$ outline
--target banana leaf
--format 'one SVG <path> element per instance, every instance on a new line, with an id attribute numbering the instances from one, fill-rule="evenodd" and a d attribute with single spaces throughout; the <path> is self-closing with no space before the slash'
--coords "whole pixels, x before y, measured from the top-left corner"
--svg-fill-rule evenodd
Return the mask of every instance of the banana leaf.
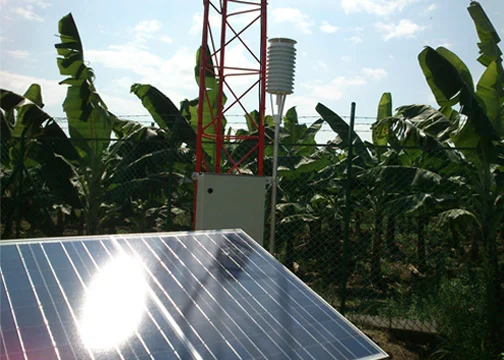
<path id="1" fill-rule="evenodd" d="M 59 35 L 61 42 L 55 45 L 58 55 L 57 62 L 60 74 L 70 76 L 59 83 L 69 85 L 63 107 L 68 119 L 69 132 L 72 139 L 76 140 L 75 144 L 83 153 L 85 157 L 92 158 L 94 162 L 99 161 L 103 152 L 108 146 L 112 128 L 112 122 L 105 104 L 94 87 L 94 73 L 92 69 L 85 65 L 83 48 L 76 24 L 71 13 L 59 20 Z"/>
<path id="2" fill-rule="evenodd" d="M 323 120 L 327 122 L 333 131 L 339 136 L 338 141 L 338 146 L 342 149 L 347 149 L 349 145 L 348 141 L 350 129 L 349 125 L 338 115 L 319 102 L 316 107 L 316 111 L 322 116 Z M 354 151 L 365 164 L 370 166 L 373 164 L 373 160 L 366 146 L 354 130 L 352 131 L 353 145 Z"/>
<path id="3" fill-rule="evenodd" d="M 194 130 L 170 99 L 156 88 L 147 84 L 135 84 L 131 86 L 131 92 L 135 94 L 142 102 L 143 106 L 147 109 L 159 127 L 173 132 L 176 124 L 178 121 L 178 128 L 173 139 L 176 142 L 183 142 L 194 149 L 196 145 L 196 134 Z"/>

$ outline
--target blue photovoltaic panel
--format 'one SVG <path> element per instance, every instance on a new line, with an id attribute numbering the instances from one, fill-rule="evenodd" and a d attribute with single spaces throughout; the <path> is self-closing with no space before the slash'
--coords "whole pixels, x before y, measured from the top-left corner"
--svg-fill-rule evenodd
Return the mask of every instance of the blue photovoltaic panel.
<path id="1" fill-rule="evenodd" d="M 139 234 L 17 241 L 4 241 L 0 247 L 0 360 L 71 359 L 382 359 L 388 357 L 382 350 L 264 250 L 242 231 L 217 231 L 212 232 Z"/>

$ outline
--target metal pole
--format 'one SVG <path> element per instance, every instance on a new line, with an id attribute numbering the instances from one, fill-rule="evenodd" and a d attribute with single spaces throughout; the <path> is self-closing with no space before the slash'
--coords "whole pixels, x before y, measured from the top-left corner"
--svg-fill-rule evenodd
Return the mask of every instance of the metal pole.
<path id="1" fill-rule="evenodd" d="M 21 216 L 21 199 L 23 195 L 23 191 L 24 159 L 25 144 L 24 141 L 25 133 L 28 128 L 29 127 L 25 127 L 21 135 L 20 142 L 20 149 L 18 163 L 15 165 L 20 168 L 19 174 L 17 194 L 15 211 L 16 221 L 16 238 L 20 238 Z"/>
<path id="2" fill-rule="evenodd" d="M 353 137 L 355 117 L 355 111 L 356 105 L 354 101 L 351 104 L 350 125 L 348 137 L 348 141 L 349 143 L 348 148 L 347 171 L 347 180 L 345 184 L 345 202 L 344 225 L 343 261 L 343 274 L 341 283 L 340 298 L 341 300 L 340 313 L 345 314 L 346 296 L 346 291 L 348 272 L 348 254 L 349 230 L 350 222 L 351 190 L 352 167 L 353 151 Z"/>
<path id="3" fill-rule="evenodd" d="M 260 54 L 260 75 L 259 104 L 259 132 L 258 163 L 257 176 L 263 176 L 264 170 L 264 158 L 265 136 L 265 112 L 267 99 L 266 98 L 266 84 L 267 62 L 267 0 L 261 0 L 261 32 L 260 39 L 261 37 Z"/>
<path id="4" fill-rule="evenodd" d="M 276 97 L 278 109 L 278 113 L 274 116 L 275 126 L 274 141 L 273 158 L 272 181 L 271 205 L 270 236 L 269 252 L 274 256 L 275 248 L 275 239 L 276 217 L 276 213 L 275 209 L 276 207 L 277 185 L 277 176 L 278 158 L 279 136 L 279 129 L 283 114 L 283 110 L 285 101 L 285 95 L 277 95 Z"/>

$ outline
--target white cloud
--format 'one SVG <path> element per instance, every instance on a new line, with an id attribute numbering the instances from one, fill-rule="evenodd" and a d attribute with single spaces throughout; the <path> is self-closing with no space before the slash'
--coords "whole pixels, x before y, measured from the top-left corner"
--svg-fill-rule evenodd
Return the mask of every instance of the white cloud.
<path id="1" fill-rule="evenodd" d="M 151 19 L 153 20 L 145 20 L 138 22 L 132 30 L 133 36 L 133 41 L 130 45 L 137 46 L 140 48 L 147 48 L 144 43 L 149 40 L 156 38 L 165 43 L 172 43 L 173 39 L 167 35 L 160 35 L 159 33 L 163 26 L 159 20 Z"/>
<path id="2" fill-rule="evenodd" d="M 104 50 L 99 50 L 93 49 L 87 50 L 87 58 L 90 62 L 92 67 L 95 64 L 101 64 L 109 68 L 125 70 L 129 72 L 128 81 L 120 80 L 123 87 L 117 91 L 118 94 L 128 94 L 132 83 L 146 83 L 151 84 L 167 95 L 175 103 L 186 98 L 192 98 L 197 92 L 197 87 L 194 77 L 194 66 L 195 58 L 194 53 L 186 48 L 179 49 L 172 57 L 167 59 L 156 55 L 150 52 L 146 49 L 130 43 L 131 44 L 115 45 L 110 46 Z"/>
<path id="3" fill-rule="evenodd" d="M 315 110 L 316 106 L 322 99 L 311 96 L 300 95 L 296 95 L 296 89 L 294 89 L 294 94 L 287 97 L 286 100 L 285 109 L 288 109 L 293 106 L 296 106 L 296 110 L 299 116 L 307 116 L 314 115 L 312 116 L 318 116 Z M 267 114 L 271 114 L 269 107 L 269 100 L 268 103 Z M 312 122 L 316 120 L 316 117 L 313 119 L 308 119 L 307 118 L 308 122 Z M 304 118 L 300 121 L 305 120 Z"/>
<path id="4" fill-rule="evenodd" d="M 135 81 L 132 79 L 126 76 L 126 77 L 115 78 L 111 81 L 114 86 L 114 89 L 121 88 L 126 88 L 131 87 L 131 86 Z"/>
<path id="5" fill-rule="evenodd" d="M 339 30 L 339 28 L 330 24 L 326 21 L 323 21 L 319 28 L 320 30 L 321 31 L 327 33 L 334 33 Z"/>
<path id="6" fill-rule="evenodd" d="M 340 58 L 343 62 L 348 63 L 352 62 L 351 61 L 351 56 L 347 56 L 347 55 L 345 56 L 341 56 Z"/>
<path id="7" fill-rule="evenodd" d="M 351 78 L 343 77 L 345 76 L 341 76 L 336 78 L 331 82 L 333 83 L 340 86 L 357 86 L 364 85 L 368 82 L 366 80 L 359 76 Z"/>
<path id="8" fill-rule="evenodd" d="M 62 113 L 56 113 L 57 110 L 61 111 L 61 105 L 66 95 L 66 87 L 58 84 L 59 79 L 53 80 L 29 76 L 13 73 L 6 71 L 0 71 L 0 82 L 2 83 L 2 87 L 19 94 L 24 94 L 31 84 L 36 83 L 40 85 L 42 89 L 43 101 L 47 108 L 47 110 L 50 115 L 57 116 Z"/>
<path id="9" fill-rule="evenodd" d="M 107 92 L 101 90 L 100 95 L 107 106 L 116 116 L 131 115 L 148 115 L 148 112 L 139 100 L 133 95 L 127 96 L 114 96 Z M 152 120 L 149 116 L 144 117 L 146 118 L 141 117 L 140 119 L 147 120 Z M 139 120 L 137 117 L 131 120 Z M 124 95 L 128 95 L 128 92 L 125 92 Z"/>
<path id="10" fill-rule="evenodd" d="M 133 30 L 134 34 L 134 40 L 139 42 L 143 42 L 147 40 L 152 38 L 162 27 L 161 23 L 157 20 L 144 20 L 137 23 Z"/>
<path id="11" fill-rule="evenodd" d="M 301 85 L 308 90 L 313 97 L 322 100 L 328 100 L 333 101 L 341 99 L 343 95 L 342 88 L 336 84 L 332 83 L 333 82 L 325 83 L 313 82 L 309 82 Z"/>
<path id="12" fill-rule="evenodd" d="M 313 26 L 313 22 L 308 15 L 303 14 L 299 9 L 295 8 L 277 8 L 272 11 L 273 21 L 279 23 L 291 23 L 301 31 L 308 34 L 311 33 L 311 27 Z"/>
<path id="13" fill-rule="evenodd" d="M 402 19 L 399 23 L 395 24 L 391 23 L 389 24 L 385 24 L 380 22 L 376 24 L 376 28 L 379 32 L 383 33 L 383 37 L 385 41 L 389 40 L 393 38 L 409 38 L 414 37 L 417 32 L 423 31 L 426 28 L 414 23 L 408 19 Z"/>
<path id="14" fill-rule="evenodd" d="M 161 24 L 158 20 L 143 20 L 145 21 L 140 21 L 134 28 L 137 33 L 144 34 L 149 34 L 154 33 L 161 29 L 162 25 Z"/>
<path id="15" fill-rule="evenodd" d="M 324 61 L 320 60 L 317 63 L 312 66 L 312 69 L 315 70 L 327 69 L 327 65 Z"/>
<path id="16" fill-rule="evenodd" d="M 379 16 L 384 16 L 389 15 L 397 11 L 401 11 L 408 5 L 418 0 L 341 0 L 341 5 L 346 14 L 361 12 L 363 12 Z"/>
<path id="17" fill-rule="evenodd" d="M 19 7 L 15 8 L 14 11 L 15 13 L 24 18 L 31 21 L 35 21 L 42 22 L 43 20 L 41 17 L 36 14 L 33 10 L 33 6 L 31 5 L 26 5 L 26 7 L 25 8 Z"/>
<path id="18" fill-rule="evenodd" d="M 29 51 L 25 50 L 10 50 L 6 52 L 11 56 L 17 59 L 26 59 L 31 55 Z"/>
<path id="19" fill-rule="evenodd" d="M 246 69 L 252 69 L 259 70 L 260 66 L 259 62 L 253 58 L 247 50 L 240 43 L 236 43 L 236 45 L 229 47 L 226 51 L 226 66 L 228 67 Z M 228 84 L 236 94 L 238 96 L 255 82 L 258 80 L 258 75 L 242 76 L 234 76 L 232 75 L 245 72 L 231 69 L 226 70 L 227 75 L 224 90 L 228 98 L 228 105 L 234 101 L 235 97 L 227 87 Z M 254 90 L 244 96 L 242 102 L 246 102 L 249 100 L 256 102 L 256 94 Z M 235 108 L 237 112 L 239 108 Z"/>
<path id="20" fill-rule="evenodd" d="M 348 87 L 353 86 L 361 86 L 366 84 L 367 82 L 365 79 L 359 76 L 351 78 L 340 76 L 328 82 L 318 81 L 312 81 L 302 84 L 303 87 L 307 89 L 314 98 L 333 101 L 341 99 L 343 95 L 344 90 Z"/>
<path id="21" fill-rule="evenodd" d="M 254 21 L 253 26 L 259 26 L 260 22 L 257 18 L 261 15 L 257 6 L 257 11 L 248 11 L 251 9 L 250 5 L 239 6 L 239 5 L 233 8 L 233 13 L 240 13 L 240 14 L 232 16 L 227 19 L 228 23 L 238 32 L 245 26 L 247 26 Z M 201 35 L 203 27 L 203 15 L 201 12 L 193 13 L 191 26 L 188 32 L 192 35 Z M 215 11 L 211 11 L 209 15 L 209 21 L 214 37 L 219 35 L 222 19 Z M 242 11 L 247 11 L 242 13 Z"/>
<path id="22" fill-rule="evenodd" d="M 431 4 L 425 9 L 424 14 L 427 14 L 432 12 L 437 9 L 437 5 L 434 3 Z"/>
<path id="23" fill-rule="evenodd" d="M 34 4 L 43 9 L 44 9 L 52 5 L 49 1 L 39 0 L 24 0 L 29 3 Z"/>
<path id="24" fill-rule="evenodd" d="M 385 78 L 389 75 L 388 74 L 385 69 L 381 68 L 375 68 L 377 69 L 369 68 L 364 68 L 363 67 L 362 72 L 365 76 L 376 80 L 380 80 Z"/>
<path id="25" fill-rule="evenodd" d="M 192 35 L 199 35 L 202 33 L 203 25 L 203 14 L 201 13 L 194 13 L 192 19 L 192 23 L 189 32 Z M 216 35 L 215 31 L 219 31 L 219 30 L 221 26 L 221 18 L 217 15 L 213 14 L 209 16 L 209 22 L 215 37 Z"/>
<path id="26" fill-rule="evenodd" d="M 160 39 L 162 42 L 170 44 L 173 43 L 173 39 L 171 37 L 167 36 L 162 36 Z"/>
<path id="27" fill-rule="evenodd" d="M 361 43 L 359 42 L 363 42 L 362 41 L 361 37 L 357 36 L 354 36 L 350 37 L 345 39 L 345 40 L 350 42 L 355 45 L 356 44 Z"/>

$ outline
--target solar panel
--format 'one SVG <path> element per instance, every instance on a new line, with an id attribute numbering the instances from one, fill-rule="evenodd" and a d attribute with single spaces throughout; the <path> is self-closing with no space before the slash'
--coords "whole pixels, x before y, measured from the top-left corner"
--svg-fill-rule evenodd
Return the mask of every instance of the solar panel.
<path id="1" fill-rule="evenodd" d="M 13 241 L 2 241 L 0 247 L 0 360 L 65 359 L 365 359 L 384 359 L 387 354 L 242 231 L 225 230 L 205 232 L 138 234 Z"/>

